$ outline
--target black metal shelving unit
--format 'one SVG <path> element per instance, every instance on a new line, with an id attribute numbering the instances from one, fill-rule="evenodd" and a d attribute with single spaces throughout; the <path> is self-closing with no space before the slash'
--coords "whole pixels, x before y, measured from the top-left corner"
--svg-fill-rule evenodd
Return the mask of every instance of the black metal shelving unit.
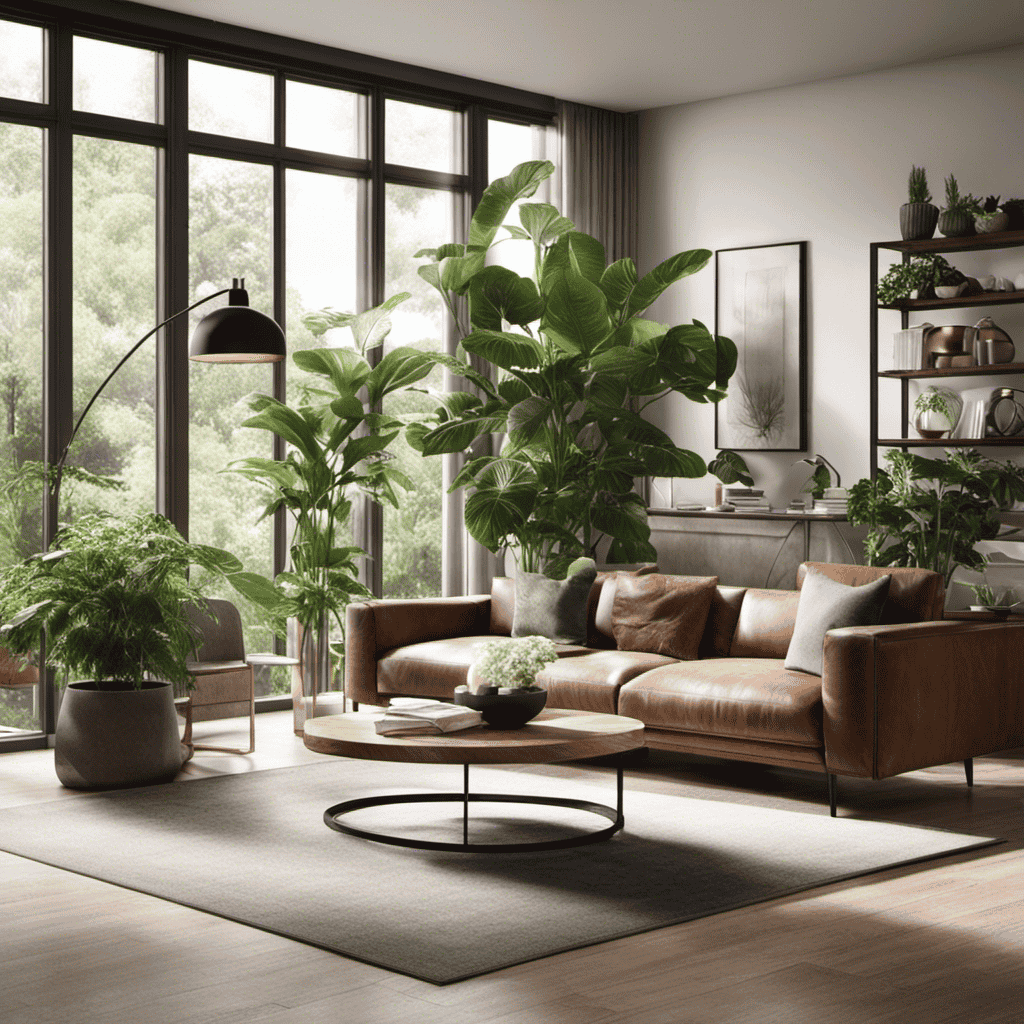
<path id="1" fill-rule="evenodd" d="M 913 379 L 1007 375 L 1024 376 L 1024 362 L 951 369 L 926 369 L 907 371 L 880 371 L 878 363 L 879 329 L 879 311 L 886 310 L 899 312 L 901 329 L 909 328 L 911 313 L 948 309 L 977 308 L 1024 303 L 1024 291 L 990 292 L 950 299 L 909 299 L 886 305 L 878 303 L 878 250 L 899 251 L 905 264 L 915 255 L 969 252 L 1024 247 L 1024 231 L 1010 231 L 955 238 L 938 238 L 915 241 L 900 240 L 870 243 L 870 466 L 872 477 L 877 472 L 879 448 L 934 448 L 1023 446 L 1024 438 L 934 439 L 910 438 L 909 381 Z M 900 380 L 901 436 L 897 438 L 879 438 L 879 379 L 895 379 Z"/>

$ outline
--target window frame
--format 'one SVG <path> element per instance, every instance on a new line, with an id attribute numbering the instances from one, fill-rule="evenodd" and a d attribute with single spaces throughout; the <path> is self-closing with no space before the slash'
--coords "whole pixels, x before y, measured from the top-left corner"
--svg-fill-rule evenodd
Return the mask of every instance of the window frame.
<path id="1" fill-rule="evenodd" d="M 462 227 L 487 184 L 487 119 L 551 126 L 558 106 L 552 97 L 130 3 L 108 4 L 103 0 L 70 0 L 60 5 L 25 1 L 0 3 L 0 18 L 44 29 L 43 103 L 0 97 L 0 119 L 44 129 L 43 454 L 52 465 L 72 429 L 72 148 L 75 135 L 88 135 L 157 147 L 157 306 L 160 320 L 188 305 L 188 160 L 191 153 L 266 164 L 273 168 L 273 317 L 285 323 L 285 171 L 292 169 L 357 178 L 366 181 L 366 258 L 356 262 L 366 268 L 358 289 L 363 309 L 384 301 L 385 188 L 397 184 L 451 191 L 464 197 Z M 156 508 L 188 535 L 188 318 L 180 317 L 159 333 L 156 339 Z M 75 35 L 156 51 L 157 121 L 143 122 L 73 109 L 72 50 Z M 274 142 L 265 143 L 194 132 L 188 128 L 188 62 L 190 58 L 274 76 Z M 352 91 L 366 96 L 366 158 L 344 157 L 285 146 L 285 80 Z M 454 110 L 463 117 L 463 173 L 451 174 L 384 163 L 384 108 L 388 98 Z M 0 739 L 0 749 L 42 744 L 55 727 L 56 699 L 51 673 L 41 694 L 42 739 Z M 369 504 L 355 519 L 364 543 L 372 553 L 382 550 L 382 510 Z M 274 572 L 285 568 L 287 523 L 280 512 L 274 525 Z M 44 501 L 43 536 L 48 545 L 55 531 L 56 509 Z M 273 364 L 274 397 L 285 398 L 286 363 Z M 380 558 L 366 583 L 380 594 Z M 274 455 L 284 456 L 283 442 L 274 437 Z"/>

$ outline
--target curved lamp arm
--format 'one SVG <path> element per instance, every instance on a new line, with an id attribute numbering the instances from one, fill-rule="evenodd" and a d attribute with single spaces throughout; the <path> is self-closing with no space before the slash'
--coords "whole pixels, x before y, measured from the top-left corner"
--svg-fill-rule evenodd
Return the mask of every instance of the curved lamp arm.
<path id="1" fill-rule="evenodd" d="M 805 463 L 814 467 L 823 466 L 827 467 L 835 476 L 835 487 L 841 487 L 841 480 L 839 472 L 829 461 L 819 454 L 798 460 L 799 463 Z"/>

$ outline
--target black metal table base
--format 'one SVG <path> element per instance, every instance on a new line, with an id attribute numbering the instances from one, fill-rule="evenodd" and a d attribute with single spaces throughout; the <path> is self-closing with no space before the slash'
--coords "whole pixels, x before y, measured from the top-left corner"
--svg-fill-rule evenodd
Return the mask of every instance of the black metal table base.
<path id="1" fill-rule="evenodd" d="M 554 797 L 469 792 L 469 765 L 464 765 L 464 787 L 462 793 L 406 794 L 368 797 L 344 801 L 327 809 L 324 814 L 325 824 L 333 830 L 376 842 L 417 849 L 442 851 L 496 853 L 541 851 L 574 848 L 606 840 L 624 827 L 623 804 L 623 769 L 617 767 L 617 808 L 588 801 Z M 516 803 L 568 808 L 596 814 L 612 822 L 609 826 L 591 832 L 562 839 L 517 843 L 470 843 L 469 838 L 469 803 Z M 463 807 L 463 842 L 443 842 L 422 840 L 386 834 L 356 827 L 339 820 L 343 815 L 369 807 L 420 803 L 461 803 Z"/>

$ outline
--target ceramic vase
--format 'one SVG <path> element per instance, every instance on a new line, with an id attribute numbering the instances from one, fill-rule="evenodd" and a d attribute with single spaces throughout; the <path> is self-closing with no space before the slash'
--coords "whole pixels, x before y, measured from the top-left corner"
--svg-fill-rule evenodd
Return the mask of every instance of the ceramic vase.
<path id="1" fill-rule="evenodd" d="M 932 238 L 939 218 L 939 209 L 931 203 L 905 203 L 900 207 L 899 216 L 901 235 L 904 240 L 919 240 Z"/>
<path id="2" fill-rule="evenodd" d="M 938 228 L 941 234 L 947 237 L 961 237 L 975 234 L 974 216 L 969 211 L 952 210 L 946 209 L 941 212 L 938 221 Z"/>

